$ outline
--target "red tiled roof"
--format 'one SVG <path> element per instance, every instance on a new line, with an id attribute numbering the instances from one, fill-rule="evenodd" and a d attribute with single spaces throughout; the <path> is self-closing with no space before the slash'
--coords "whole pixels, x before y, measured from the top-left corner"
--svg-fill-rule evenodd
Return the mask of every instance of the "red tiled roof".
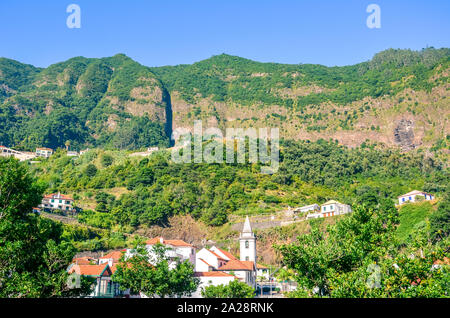
<path id="1" fill-rule="evenodd" d="M 210 272 L 197 272 L 193 275 L 196 277 L 236 277 L 233 275 L 229 274 L 219 271 L 214 271 Z"/>
<path id="2" fill-rule="evenodd" d="M 58 193 L 54 193 L 52 194 L 44 195 L 44 198 L 51 199 L 56 199 L 71 200 L 73 201 L 74 199 L 66 195 L 62 194 L 61 193 L 57 199 L 56 196 L 58 196 Z"/>
<path id="3" fill-rule="evenodd" d="M 146 241 L 146 244 L 149 245 L 161 244 L 161 238 L 162 240 L 162 244 L 165 245 L 169 245 L 179 247 L 192 247 L 192 245 L 183 241 L 184 240 L 166 240 L 161 237 L 156 237 Z"/>
<path id="4" fill-rule="evenodd" d="M 117 251 L 113 251 L 107 254 L 102 257 L 99 258 L 102 259 L 113 259 L 114 262 L 120 261 L 119 260 L 125 252 L 125 250 L 119 250 Z"/>
<path id="5" fill-rule="evenodd" d="M 210 252 L 214 255 L 219 259 L 222 260 L 226 260 L 224 258 L 214 252 L 210 250 L 207 250 Z"/>
<path id="6" fill-rule="evenodd" d="M 105 269 L 109 267 L 107 264 L 95 265 L 77 265 L 75 264 L 70 268 L 69 273 L 70 274 L 74 272 L 78 274 L 78 275 L 95 276 L 100 276 L 105 270 Z"/>
<path id="7" fill-rule="evenodd" d="M 111 266 L 110 267 L 112 274 L 114 274 L 117 269 L 117 267 L 115 264 Z"/>
<path id="8" fill-rule="evenodd" d="M 250 261 L 230 260 L 224 265 L 220 267 L 219 266 L 219 270 L 248 270 L 250 271 L 254 270 L 254 263 Z"/>
<path id="9" fill-rule="evenodd" d="M 265 266 L 260 264 L 257 264 L 256 268 L 257 266 L 257 269 L 267 269 L 269 268 Z"/>
<path id="10" fill-rule="evenodd" d="M 53 151 L 53 149 L 44 147 L 39 147 L 41 148 L 36 148 L 36 150 L 42 150 Z"/>
<path id="11" fill-rule="evenodd" d="M 218 250 L 231 260 L 237 260 L 237 259 L 234 255 L 229 252 L 216 247 L 217 249 Z"/>
<path id="12" fill-rule="evenodd" d="M 72 261 L 72 263 L 74 263 L 78 265 L 90 265 L 94 262 L 95 264 L 96 260 L 94 258 L 88 257 L 80 257 L 78 258 L 74 258 Z"/>
<path id="13" fill-rule="evenodd" d="M 207 265 L 211 267 L 215 267 L 211 265 L 204 260 L 200 258 L 198 259 L 200 260 Z"/>

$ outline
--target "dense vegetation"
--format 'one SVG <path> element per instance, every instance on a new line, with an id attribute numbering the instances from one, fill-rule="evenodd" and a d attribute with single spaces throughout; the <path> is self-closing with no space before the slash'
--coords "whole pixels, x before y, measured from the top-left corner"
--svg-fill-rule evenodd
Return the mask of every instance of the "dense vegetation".
<path id="1" fill-rule="evenodd" d="M 189 215 L 210 225 L 223 225 L 231 214 L 253 214 L 268 213 L 291 206 L 299 206 L 334 199 L 350 204 L 375 201 L 379 198 L 392 199 L 413 189 L 422 189 L 440 195 L 444 192 L 450 178 L 445 163 L 429 157 L 420 152 L 402 153 L 398 151 L 373 145 L 350 149 L 329 141 L 321 140 L 317 142 L 282 142 L 281 147 L 281 161 L 279 171 L 272 175 L 262 175 L 258 164 L 176 164 L 171 162 L 169 153 L 161 151 L 148 158 L 129 158 L 125 152 L 93 150 L 78 158 L 67 157 L 62 150 L 49 159 L 33 166 L 33 170 L 47 186 L 47 192 L 61 191 L 73 195 L 78 203 L 91 202 L 90 207 L 78 216 L 79 221 L 98 228 L 113 229 L 130 232 L 139 227 L 157 224 L 164 225 L 172 215 Z"/>
<path id="2" fill-rule="evenodd" d="M 396 234 L 403 239 L 405 230 L 401 227 L 408 227 L 408 223 L 399 219 L 398 211 L 389 200 L 381 199 L 358 206 L 355 211 L 327 229 L 326 234 L 314 226 L 311 233 L 299 236 L 295 243 L 277 246 L 283 257 L 283 263 L 292 271 L 299 288 L 289 296 L 296 297 L 390 297 L 398 298 L 411 297 L 449 297 L 448 291 L 449 277 L 448 264 L 444 265 L 448 252 L 449 237 L 442 237 L 438 239 L 432 235 L 429 224 L 425 222 L 414 230 L 414 235 L 400 243 L 396 238 Z M 448 200 L 440 204 L 448 206 Z"/>
<path id="3" fill-rule="evenodd" d="M 76 252 L 72 243 L 62 237 L 63 230 L 61 224 L 59 224 L 31 213 L 32 208 L 41 202 L 42 189 L 30 175 L 23 165 L 19 164 L 16 160 L 0 158 L 0 298 L 49 297 L 75 296 L 88 293 L 91 285 L 88 279 L 83 279 L 80 286 L 72 289 L 67 286 L 68 275 L 66 270 Z"/>
<path id="4" fill-rule="evenodd" d="M 112 277 L 113 281 L 117 282 L 122 290 L 129 290 L 134 294 L 142 293 L 150 297 L 156 295 L 162 298 L 167 297 L 178 297 L 189 296 L 196 290 L 200 280 L 194 276 L 194 267 L 188 260 L 174 264 L 172 260 L 168 257 L 166 252 L 168 249 L 160 244 L 156 244 L 152 249 L 151 253 L 146 249 L 144 245 L 136 245 L 130 258 L 122 257 L 120 262 L 117 266 L 117 270 Z"/>
<path id="5" fill-rule="evenodd" d="M 239 282 L 238 280 L 233 280 L 227 285 L 222 284 L 217 286 L 212 285 L 202 289 L 201 294 L 203 298 L 253 298 L 255 295 L 255 290 L 250 286 L 243 282 Z"/>
<path id="6" fill-rule="evenodd" d="M 391 86 L 391 82 L 399 81 L 406 77 L 413 75 L 411 80 L 403 85 L 416 89 L 431 89 L 432 85 L 427 81 L 433 69 L 438 63 L 442 62 L 448 65 L 450 50 L 429 48 L 419 52 L 408 50 L 389 50 L 379 53 L 370 61 L 351 66 L 341 67 L 327 67 L 319 65 L 293 65 L 270 63 L 260 63 L 237 57 L 224 54 L 190 65 L 185 65 L 151 68 L 158 75 L 167 86 L 170 91 L 178 91 L 186 101 L 193 101 L 198 92 L 204 97 L 212 96 L 215 101 L 228 101 L 238 102 L 249 106 L 260 103 L 268 105 L 283 105 L 289 108 L 316 105 L 322 102 L 331 101 L 340 104 L 344 104 L 361 99 L 366 96 L 377 97 L 384 95 L 394 94 L 399 91 L 406 86 Z M 327 88 L 333 91 L 312 94 L 295 98 L 283 98 L 278 94 L 276 89 L 306 86 L 313 84 Z"/>
<path id="7" fill-rule="evenodd" d="M 0 59 L 0 143 L 7 146 L 13 146 L 19 149 L 32 150 L 36 147 L 43 146 L 54 148 L 65 146 L 68 140 L 72 149 L 79 150 L 88 146 L 98 146 L 125 149 L 137 149 L 156 145 L 167 146 L 169 142 L 166 133 L 165 123 L 154 118 L 151 107 L 161 108 L 160 113 L 164 114 L 166 105 L 162 97 L 155 101 L 149 96 L 132 96 L 132 89 L 144 89 L 164 92 L 162 85 L 148 69 L 123 55 L 117 55 L 113 57 L 101 59 L 74 58 L 62 63 L 55 64 L 45 69 L 39 69 L 7 59 Z M 147 116 L 134 116 L 124 108 L 131 102 L 144 105 L 150 105 Z"/>

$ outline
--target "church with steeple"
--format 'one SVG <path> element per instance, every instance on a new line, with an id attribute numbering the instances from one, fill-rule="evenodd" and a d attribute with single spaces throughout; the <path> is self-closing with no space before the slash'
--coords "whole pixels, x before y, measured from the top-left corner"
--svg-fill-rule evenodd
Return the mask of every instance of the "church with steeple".
<path id="1" fill-rule="evenodd" d="M 241 233 L 239 238 L 240 244 L 240 261 L 249 261 L 254 262 L 256 267 L 257 256 L 256 251 L 256 238 L 252 230 L 250 222 L 248 216 L 247 216 L 244 223 L 243 229 Z"/>

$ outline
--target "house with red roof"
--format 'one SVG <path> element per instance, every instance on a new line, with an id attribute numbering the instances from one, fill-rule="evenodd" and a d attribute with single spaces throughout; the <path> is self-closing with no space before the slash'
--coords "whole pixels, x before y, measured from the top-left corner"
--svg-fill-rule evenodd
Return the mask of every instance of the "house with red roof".
<path id="1" fill-rule="evenodd" d="M 234 275 L 219 271 L 210 271 L 208 272 L 196 272 L 195 275 L 200 281 L 197 291 L 192 294 L 192 298 L 200 298 L 202 289 L 210 286 L 227 285 L 233 280 L 238 279 Z"/>
<path id="2" fill-rule="evenodd" d="M 75 211 L 73 206 L 74 200 L 72 197 L 62 194 L 59 192 L 57 193 L 56 193 L 45 195 L 41 203 L 38 207 L 45 210 L 59 210 L 67 212 L 71 212 Z"/>
<path id="3" fill-rule="evenodd" d="M 120 291 L 118 283 L 112 282 L 112 276 L 115 270 L 111 268 L 108 264 L 84 264 L 72 263 L 69 267 L 67 271 L 71 276 L 75 288 L 80 281 L 80 277 L 87 277 L 91 278 L 93 282 L 92 286 L 92 290 L 91 294 L 85 296 L 87 297 L 104 298 L 110 298 L 122 296 L 122 292 Z"/>
<path id="4" fill-rule="evenodd" d="M 49 158 L 53 153 L 53 149 L 49 148 L 42 147 L 40 148 L 36 148 L 36 156 L 40 157 Z"/>
<path id="5" fill-rule="evenodd" d="M 107 263 L 111 267 L 117 264 L 121 258 L 126 252 L 128 250 L 124 249 L 123 250 L 119 250 L 113 251 L 99 258 L 98 261 L 99 264 L 105 264 Z"/>
<path id="6" fill-rule="evenodd" d="M 150 259 L 154 259 L 156 262 L 156 256 L 152 248 L 157 245 L 161 245 L 167 248 L 165 256 L 172 260 L 171 266 L 173 266 L 178 262 L 188 260 L 195 268 L 196 255 L 196 251 L 194 246 L 182 240 L 177 239 L 171 240 L 164 239 L 163 237 L 156 237 L 146 241 L 145 246 L 149 253 Z M 126 257 L 131 257 L 133 254 L 133 250 L 127 250 Z"/>

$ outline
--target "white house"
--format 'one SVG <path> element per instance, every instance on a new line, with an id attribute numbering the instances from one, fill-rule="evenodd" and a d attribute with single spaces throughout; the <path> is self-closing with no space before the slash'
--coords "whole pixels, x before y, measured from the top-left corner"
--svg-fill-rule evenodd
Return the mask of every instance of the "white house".
<path id="1" fill-rule="evenodd" d="M 120 262 L 119 261 L 123 254 L 125 254 L 127 250 L 125 249 L 123 250 L 121 250 L 113 251 L 103 256 L 98 259 L 98 264 L 107 264 L 111 267 L 116 264 Z"/>
<path id="2" fill-rule="evenodd" d="M 195 272 L 207 272 L 211 271 L 216 270 L 220 267 L 226 264 L 228 260 L 223 257 L 212 250 L 204 248 L 196 253 Z"/>
<path id="3" fill-rule="evenodd" d="M 402 195 L 398 197 L 398 199 L 399 205 L 406 204 L 404 203 L 410 202 L 412 203 L 418 201 L 418 197 L 422 197 L 425 200 L 432 200 L 435 198 L 434 195 L 422 191 L 414 190 L 410 192 Z"/>
<path id="4" fill-rule="evenodd" d="M 74 200 L 74 199 L 66 195 L 62 194 L 58 192 L 57 194 L 53 194 L 45 195 L 43 199 L 41 205 L 40 203 L 39 208 L 51 210 L 55 210 L 57 209 L 63 211 L 68 211 L 70 212 L 74 210 L 73 206 Z"/>
<path id="5" fill-rule="evenodd" d="M 6 157 L 10 157 L 12 156 L 19 160 L 19 161 L 23 161 L 35 158 L 37 154 L 29 152 L 19 151 L 3 146 L 0 145 L 0 156 Z"/>
<path id="6" fill-rule="evenodd" d="M 50 157 L 53 153 L 53 150 L 49 148 L 36 148 L 36 154 L 38 157 L 42 157 L 46 158 Z"/>
<path id="7" fill-rule="evenodd" d="M 76 263 L 72 263 L 67 270 L 70 275 L 72 279 L 71 282 L 76 286 L 79 282 L 79 276 L 85 276 L 90 277 L 96 279 L 93 285 L 91 295 L 85 295 L 89 297 L 104 298 L 111 298 L 120 296 L 122 293 L 119 288 L 119 284 L 112 281 L 111 277 L 115 271 L 115 268 L 113 268 L 107 264 L 93 265 L 94 264 L 82 265 Z"/>
<path id="8" fill-rule="evenodd" d="M 304 213 L 312 211 L 316 212 L 320 211 L 320 206 L 317 204 L 313 204 L 305 206 L 304 206 L 297 208 L 294 209 L 294 212 L 300 213 Z"/>
<path id="9" fill-rule="evenodd" d="M 195 269 L 196 257 L 196 253 L 195 249 L 191 244 L 187 243 L 182 240 L 166 240 L 161 237 L 157 237 L 146 241 L 146 248 L 149 252 L 150 258 L 155 257 L 153 251 L 153 247 L 157 244 L 161 244 L 168 248 L 166 252 L 166 256 L 174 261 L 170 266 L 175 266 L 175 261 L 183 261 L 187 260 L 193 264 Z M 129 249 L 127 252 L 127 257 L 131 254 Z"/>
<path id="10" fill-rule="evenodd" d="M 339 202 L 334 200 L 330 200 L 322 205 L 320 211 L 320 212 L 309 214 L 307 216 L 308 219 L 326 217 L 351 213 L 352 211 L 351 207 L 349 205 L 343 204 Z"/>
<path id="11" fill-rule="evenodd" d="M 192 298 L 201 298 L 201 290 L 209 286 L 228 285 L 232 281 L 236 279 L 235 275 L 228 274 L 224 272 L 218 271 L 212 271 L 210 272 L 196 272 L 195 277 L 199 278 L 200 282 L 197 291 L 192 294 Z"/>

